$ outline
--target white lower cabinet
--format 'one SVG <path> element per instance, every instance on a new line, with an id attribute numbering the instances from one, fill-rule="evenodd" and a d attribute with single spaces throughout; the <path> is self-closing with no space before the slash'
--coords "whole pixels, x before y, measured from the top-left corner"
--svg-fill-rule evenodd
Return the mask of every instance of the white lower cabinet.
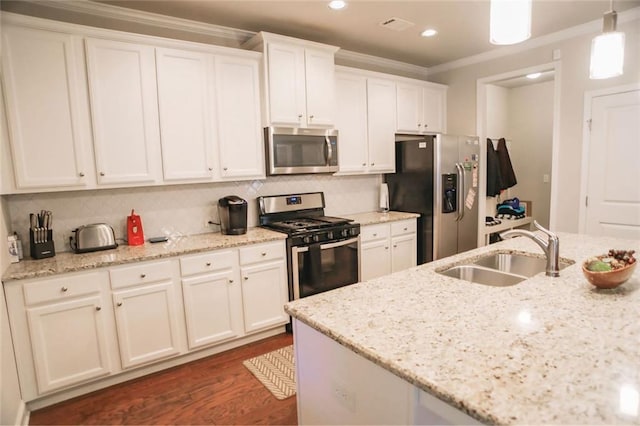
<path id="1" fill-rule="evenodd" d="M 107 376 L 117 370 L 117 356 L 114 351 L 116 346 L 111 305 L 107 295 L 108 287 L 108 274 L 105 270 L 86 273 L 68 274 L 59 277 L 4 283 L 4 287 L 21 387 L 22 398 L 27 401 L 40 395 Z"/>
<path id="2" fill-rule="evenodd" d="M 183 257 L 180 260 L 182 275 L 182 289 L 184 302 L 188 345 L 189 349 L 195 349 L 241 336 L 245 333 L 243 329 L 242 294 L 239 273 L 239 267 L 237 250 L 226 250 Z"/>
<path id="3" fill-rule="evenodd" d="M 179 313 L 176 287 L 179 282 L 172 260 L 171 261 L 147 262 L 138 265 L 115 268 L 110 271 L 113 300 L 122 367 L 129 368 L 179 354 L 182 350 L 182 342 L 184 334 L 184 324 Z"/>
<path id="4" fill-rule="evenodd" d="M 416 218 L 389 223 L 361 226 L 361 280 L 364 281 L 409 268 L 417 264 L 417 248 Z"/>
<path id="5" fill-rule="evenodd" d="M 284 309 L 284 305 L 288 300 L 288 294 L 286 264 L 284 241 L 263 244 L 240 249 L 240 255 L 242 286 L 242 294 L 245 332 L 250 333 L 270 327 L 285 324 L 290 320 Z"/>

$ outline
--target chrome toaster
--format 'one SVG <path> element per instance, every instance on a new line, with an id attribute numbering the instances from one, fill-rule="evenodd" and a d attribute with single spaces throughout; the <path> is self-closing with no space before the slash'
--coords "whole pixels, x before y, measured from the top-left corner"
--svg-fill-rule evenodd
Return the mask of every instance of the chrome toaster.
<path id="1" fill-rule="evenodd" d="M 82 253 L 116 248 L 119 245 L 116 243 L 114 230 L 110 225 L 103 223 L 84 225 L 72 231 L 74 233 L 70 238 L 70 244 L 75 253 Z"/>

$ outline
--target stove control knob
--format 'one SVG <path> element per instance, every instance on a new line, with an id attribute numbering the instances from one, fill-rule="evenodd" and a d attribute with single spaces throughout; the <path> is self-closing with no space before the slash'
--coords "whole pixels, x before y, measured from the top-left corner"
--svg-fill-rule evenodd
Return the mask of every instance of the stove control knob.
<path id="1" fill-rule="evenodd" d="M 303 241 L 306 245 L 307 244 L 311 242 L 311 238 L 309 236 L 305 236 L 304 238 L 303 236 Z"/>
<path id="2" fill-rule="evenodd" d="M 349 230 L 347 229 L 343 229 L 341 232 L 341 236 L 345 237 L 349 236 Z"/>
<path id="3" fill-rule="evenodd" d="M 358 229 L 356 228 L 351 228 L 351 235 L 354 236 L 358 235 Z"/>
<path id="4" fill-rule="evenodd" d="M 314 242 L 318 242 L 320 240 L 320 236 L 319 234 L 315 234 L 314 236 L 313 234 L 313 240 Z"/>
<path id="5" fill-rule="evenodd" d="M 333 231 L 328 231 L 327 234 L 327 239 L 329 239 L 329 240 L 334 238 L 334 234 Z"/>

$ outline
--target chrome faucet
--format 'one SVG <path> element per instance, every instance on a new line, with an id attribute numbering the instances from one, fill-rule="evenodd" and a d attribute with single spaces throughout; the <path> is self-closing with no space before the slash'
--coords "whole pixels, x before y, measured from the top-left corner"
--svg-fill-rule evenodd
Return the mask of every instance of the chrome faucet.
<path id="1" fill-rule="evenodd" d="M 515 229 L 504 232 L 499 235 L 504 239 L 511 238 L 518 236 L 525 236 L 531 239 L 541 247 L 545 254 L 546 258 L 546 276 L 557 277 L 559 276 L 559 239 L 556 234 L 541 226 L 538 222 L 534 220 L 534 226 L 540 231 L 547 235 L 548 239 L 547 241 L 530 231 L 519 229 Z"/>

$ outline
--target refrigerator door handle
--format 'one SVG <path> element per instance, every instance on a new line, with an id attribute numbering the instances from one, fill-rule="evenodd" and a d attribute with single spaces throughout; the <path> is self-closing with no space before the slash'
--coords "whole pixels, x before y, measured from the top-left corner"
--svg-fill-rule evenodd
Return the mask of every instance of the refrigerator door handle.
<path id="1" fill-rule="evenodd" d="M 465 178 L 463 165 L 460 163 L 456 163 L 456 167 L 458 176 L 457 178 L 458 182 L 458 189 L 457 216 L 456 221 L 461 221 L 464 217 L 464 210 Z"/>

